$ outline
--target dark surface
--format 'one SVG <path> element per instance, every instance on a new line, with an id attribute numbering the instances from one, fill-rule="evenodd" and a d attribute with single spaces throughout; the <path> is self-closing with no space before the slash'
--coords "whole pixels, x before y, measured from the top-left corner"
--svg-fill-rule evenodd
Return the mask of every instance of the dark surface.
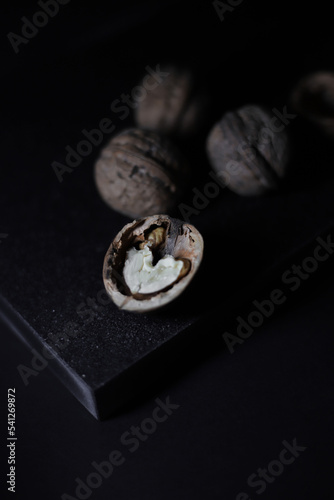
<path id="1" fill-rule="evenodd" d="M 2 392 L 2 416 L 5 412 L 6 388 L 16 386 L 17 412 L 17 499 L 59 499 L 65 492 L 75 497 L 76 478 L 86 479 L 93 470 L 92 463 L 106 460 L 113 449 L 121 450 L 126 460 L 90 497 L 103 500 L 107 498 L 125 499 L 132 498 L 165 500 L 236 498 L 240 491 L 248 492 L 250 498 L 258 498 L 254 488 L 247 486 L 247 478 L 260 467 L 265 468 L 273 460 L 278 458 L 284 439 L 290 443 L 296 438 L 298 445 L 308 448 L 260 495 L 265 500 L 332 499 L 333 397 L 333 310 L 334 289 L 331 277 L 320 279 L 319 274 L 310 285 L 302 288 L 258 330 L 242 345 L 237 345 L 234 353 L 230 355 L 220 335 L 213 354 L 204 345 L 190 346 L 180 363 L 182 369 L 175 372 L 175 365 L 170 363 L 167 382 L 157 381 L 156 388 L 114 417 L 99 423 L 73 398 L 46 368 L 25 387 L 17 370 L 17 364 L 30 365 L 31 353 L 3 327 L 1 333 L 5 349 L 1 350 L 1 365 L 5 371 Z M 159 424 L 155 432 L 132 453 L 120 441 L 122 434 L 152 415 L 157 397 L 164 401 L 168 396 L 172 403 L 180 405 L 164 423 Z M 225 332 L 222 324 L 219 333 Z"/>
<path id="2" fill-rule="evenodd" d="M 161 313 L 140 317 L 119 311 L 111 304 L 102 306 L 96 301 L 103 286 L 101 275 L 103 257 L 112 239 L 128 219 L 108 209 L 99 198 L 92 180 L 92 169 L 99 147 L 59 183 L 50 163 L 65 160 L 67 144 L 73 147 L 83 138 L 81 130 L 96 128 L 101 118 L 110 117 L 118 131 L 132 124 L 132 114 L 124 121 L 110 111 L 110 103 L 135 87 L 147 64 L 154 67 L 166 59 L 185 59 L 195 66 L 211 94 L 213 122 L 226 110 L 253 101 L 282 111 L 293 83 L 306 72 L 319 69 L 333 69 L 331 32 L 325 12 L 292 13 L 288 8 L 243 3 L 221 21 L 210 2 L 145 2 L 116 6 L 98 1 L 93 5 L 70 3 L 15 55 L 5 35 L 10 31 L 20 33 L 22 16 L 32 17 L 37 8 L 35 4 L 6 4 L 7 17 L 3 21 L 3 112 L 0 233 L 9 235 L 0 239 L 0 292 L 27 321 L 27 337 L 51 341 L 61 354 L 52 361 L 66 385 L 93 412 L 105 417 L 113 407 L 136 394 L 132 403 L 106 422 L 96 422 L 46 369 L 30 377 L 26 388 L 16 366 L 31 366 L 32 355 L 10 333 L 3 332 L 2 366 L 5 370 L 5 386 L 17 386 L 17 425 L 20 442 L 17 498 L 41 498 L 59 498 L 66 491 L 74 495 L 76 476 L 84 479 L 92 471 L 91 462 L 105 460 L 112 449 L 121 446 L 127 462 L 93 494 L 95 498 L 235 498 L 239 491 L 247 491 L 252 498 L 258 495 L 246 487 L 247 476 L 278 456 L 284 439 L 298 441 L 309 449 L 276 480 L 262 498 L 332 498 L 327 475 L 331 462 L 327 457 L 333 440 L 330 415 L 333 408 L 331 349 L 333 288 L 326 290 L 324 277 L 333 270 L 331 264 L 322 263 L 309 289 L 313 296 L 292 295 L 283 315 L 269 322 L 231 356 L 220 335 L 236 329 L 236 317 L 281 284 L 280 274 L 313 253 L 317 235 L 329 235 L 334 223 L 332 145 L 297 117 L 288 126 L 294 144 L 290 177 L 280 191 L 258 199 L 243 199 L 225 190 L 190 221 L 203 233 L 206 246 L 202 270 L 192 288 L 174 305 Z M 181 406 L 132 456 L 118 442 L 122 433 L 151 415 L 157 398 L 169 397 Z M 210 179 L 204 153 L 205 127 L 201 137 L 179 145 L 192 161 L 195 176 L 187 197 L 191 205 L 193 186 L 201 190 Z M 195 329 L 186 328 L 205 315 Z M 64 349 L 64 332 L 70 340 Z M 220 295 L 213 288 L 220 281 Z"/>

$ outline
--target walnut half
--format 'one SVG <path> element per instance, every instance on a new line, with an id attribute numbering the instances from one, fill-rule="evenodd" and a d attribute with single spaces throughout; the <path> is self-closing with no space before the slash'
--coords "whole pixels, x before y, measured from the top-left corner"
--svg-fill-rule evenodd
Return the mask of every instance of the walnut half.
<path id="1" fill-rule="evenodd" d="M 114 239 L 105 256 L 103 270 L 103 279 L 106 290 L 115 304 L 122 309 L 137 312 L 145 312 L 157 309 L 167 304 L 179 296 L 189 284 L 200 266 L 203 254 L 203 238 L 197 229 L 192 225 L 165 215 L 155 215 L 136 220 L 124 226 Z"/>

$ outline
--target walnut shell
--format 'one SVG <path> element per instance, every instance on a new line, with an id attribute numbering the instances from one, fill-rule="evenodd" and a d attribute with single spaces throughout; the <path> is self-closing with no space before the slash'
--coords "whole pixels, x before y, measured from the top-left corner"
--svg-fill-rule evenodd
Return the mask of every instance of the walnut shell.
<path id="1" fill-rule="evenodd" d="M 330 72 L 315 72 L 304 77 L 293 87 L 290 98 L 292 106 L 296 112 L 307 119 L 312 122 L 328 135 L 334 137 L 334 73 Z"/>
<path id="2" fill-rule="evenodd" d="M 138 126 L 143 128 L 161 133 L 167 135 L 175 135 L 188 136 L 195 133 L 201 128 L 208 110 L 208 97 L 206 93 L 197 89 L 196 81 L 194 74 L 188 69 L 171 65 L 166 65 L 163 69 L 168 75 L 152 89 L 148 89 L 147 93 L 143 99 L 137 100 L 137 106 L 135 109 L 135 120 Z M 145 76 L 141 85 L 145 89 Z"/>
<path id="3" fill-rule="evenodd" d="M 289 143 L 284 124 L 278 123 L 276 117 L 261 106 L 253 105 L 247 105 L 225 114 L 219 122 L 215 124 L 208 135 L 206 147 L 209 160 L 216 173 L 223 176 L 227 187 L 238 194 L 247 196 L 260 195 L 267 191 L 278 188 L 281 180 L 285 175 L 289 157 Z"/>
<path id="4" fill-rule="evenodd" d="M 189 173 L 188 166 L 179 152 L 169 140 L 153 132 L 134 128 L 125 130 L 113 137 L 103 149 L 95 165 L 94 173 L 96 186 L 101 197 L 111 208 L 129 217 L 142 217 L 153 213 L 168 212 L 173 210 L 180 198 L 186 185 Z"/>
<path id="5" fill-rule="evenodd" d="M 135 220 L 124 226 L 114 239 L 105 256 L 103 268 L 103 280 L 107 292 L 115 304 L 121 309 L 136 312 L 146 312 L 154 310 L 166 305 L 178 297 L 187 287 L 200 266 L 203 254 L 203 238 L 197 229 L 192 225 L 165 215 L 155 215 Z M 174 259 L 187 261 L 187 271 L 182 277 L 167 287 L 155 293 L 147 294 L 132 294 L 124 279 L 123 272 L 127 251 L 145 241 L 152 230 L 161 227 L 165 229 L 165 240 L 159 243 L 156 257 L 157 261 L 165 255 L 172 255 Z"/>

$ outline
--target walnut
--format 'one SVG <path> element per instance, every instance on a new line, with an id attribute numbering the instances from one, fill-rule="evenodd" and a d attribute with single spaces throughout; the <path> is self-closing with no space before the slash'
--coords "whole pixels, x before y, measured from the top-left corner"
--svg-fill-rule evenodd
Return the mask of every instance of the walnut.
<path id="1" fill-rule="evenodd" d="M 301 116 L 313 123 L 323 132 L 329 137 L 334 137 L 334 72 L 316 72 L 303 77 L 294 87 L 291 92 L 290 100 L 295 111 Z"/>
<path id="2" fill-rule="evenodd" d="M 207 139 L 207 153 L 210 163 L 217 174 L 227 178 L 226 186 L 237 194 L 250 196 L 262 194 L 273 189 L 277 189 L 286 173 L 289 157 L 289 139 L 286 133 L 284 124 L 277 125 L 269 111 L 260 106 L 254 105 L 248 105 L 224 114 L 221 120 L 212 127 Z"/>
<path id="3" fill-rule="evenodd" d="M 203 256 L 203 238 L 197 229 L 192 225 L 165 215 L 156 215 L 136 220 L 124 226 L 114 239 L 105 256 L 103 270 L 103 278 L 106 291 L 117 306 L 122 309 L 135 312 L 145 312 L 157 309 L 169 303 L 178 297 L 187 287 L 193 278 L 199 267 Z"/>
<path id="4" fill-rule="evenodd" d="M 178 203 L 187 184 L 189 169 L 181 154 L 169 140 L 153 132 L 132 128 L 123 131 L 111 139 L 101 152 L 100 156 L 95 165 L 95 180 L 98 191 L 104 201 L 113 209 L 132 218 L 145 216 L 155 213 L 171 212 Z"/>
<path id="5" fill-rule="evenodd" d="M 138 102 L 135 111 L 135 120 L 138 126 L 150 130 L 162 133 L 168 135 L 191 136 L 199 131 L 208 116 L 209 104 L 209 99 L 206 92 L 198 88 L 197 79 L 192 71 L 189 69 L 173 65 L 166 65 L 163 69 L 168 75 L 153 89 L 148 91 L 146 96 Z"/>

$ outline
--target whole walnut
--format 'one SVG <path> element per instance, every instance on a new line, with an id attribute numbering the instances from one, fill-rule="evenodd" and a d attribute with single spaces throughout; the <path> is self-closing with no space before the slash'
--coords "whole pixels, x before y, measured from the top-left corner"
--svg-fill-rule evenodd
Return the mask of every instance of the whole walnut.
<path id="1" fill-rule="evenodd" d="M 180 199 L 187 182 L 189 173 L 188 166 L 181 154 L 168 139 L 150 131 L 144 131 L 138 128 L 133 128 L 125 130 L 113 137 L 103 149 L 95 165 L 95 180 L 98 191 L 104 201 L 113 209 L 125 215 L 133 218 L 146 216 L 155 213 L 171 212 Z"/>
<path id="2" fill-rule="evenodd" d="M 156 131 L 168 135 L 173 135 L 188 136 L 198 131 L 201 127 L 207 115 L 209 101 L 207 94 L 204 90 L 199 90 L 198 82 L 193 72 L 189 69 L 174 65 L 167 65 L 162 68 L 167 75 L 160 82 L 156 82 L 154 88 L 147 89 L 146 94 L 141 99 L 137 99 L 137 106 L 135 109 L 135 121 L 138 126 L 146 129 Z M 144 76 L 141 86 L 145 89 L 145 78 Z"/>
<path id="3" fill-rule="evenodd" d="M 325 71 L 308 74 L 302 78 L 294 87 L 291 92 L 290 98 L 292 106 L 297 113 L 316 125 L 320 129 L 328 136 L 334 137 L 334 73 Z"/>
<path id="4" fill-rule="evenodd" d="M 219 122 L 213 126 L 208 136 L 206 145 L 208 158 L 213 168 L 218 175 L 222 176 L 227 187 L 238 194 L 248 196 L 259 195 L 267 191 L 278 188 L 287 168 L 289 156 L 289 142 L 284 123 L 280 122 L 277 117 L 259 105 L 248 105 L 226 113 Z"/>

